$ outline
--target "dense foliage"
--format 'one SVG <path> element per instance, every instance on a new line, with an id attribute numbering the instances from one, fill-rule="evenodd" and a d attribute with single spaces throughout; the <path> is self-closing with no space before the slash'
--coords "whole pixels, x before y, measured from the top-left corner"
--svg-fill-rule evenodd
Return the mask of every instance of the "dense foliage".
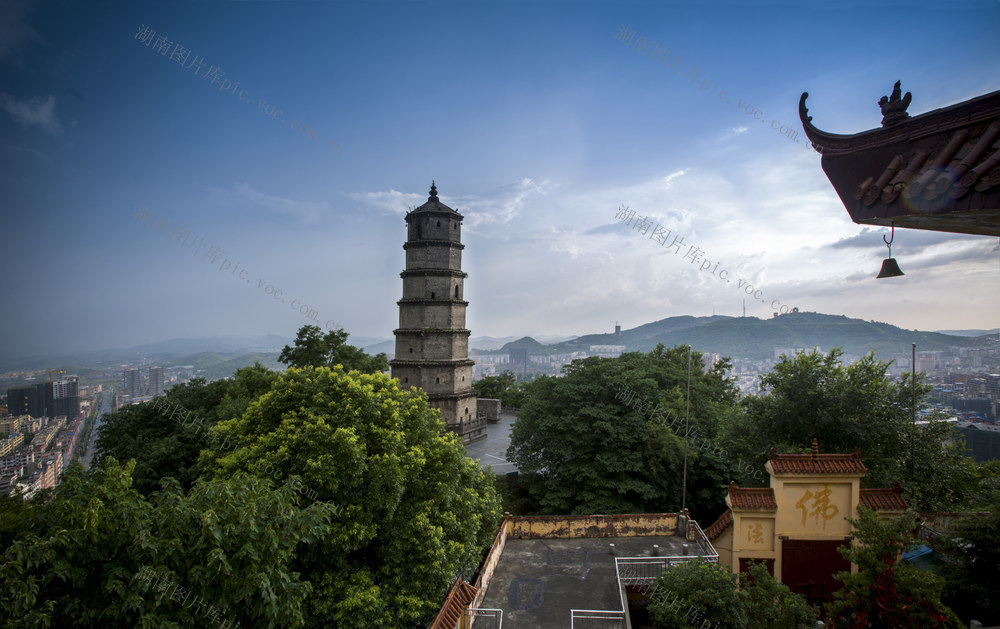
<path id="1" fill-rule="evenodd" d="M 542 377 L 527 385 L 528 397 L 512 430 L 508 459 L 514 461 L 540 512 L 549 514 L 622 513 L 679 511 L 682 505 L 685 399 L 689 354 L 684 346 L 667 350 L 660 346 L 648 353 L 627 353 L 616 359 L 590 358 L 575 361 L 563 368 L 564 378 Z M 692 438 L 689 447 L 687 504 L 691 510 L 712 517 L 724 508 L 724 490 L 738 462 L 724 458 L 709 444 L 724 416 L 734 408 L 737 393 L 724 375 L 729 363 L 722 362 L 705 372 L 700 353 L 691 353 L 691 435 L 702 434 L 702 440 Z M 658 415 L 648 411 L 655 406 L 662 410 Z M 645 407 L 629 403 L 642 399 Z M 621 394 L 628 389 L 631 400 Z"/>
<path id="2" fill-rule="evenodd" d="M 471 461 L 455 435 L 448 433 L 420 390 L 403 390 L 385 374 L 349 373 L 338 364 L 335 368 L 291 368 L 283 375 L 258 366 L 239 370 L 232 379 L 210 383 L 197 379 L 149 402 L 116 410 L 101 428 L 94 473 L 71 472 L 57 492 L 42 492 L 28 503 L 2 502 L 0 536 L 11 545 L 0 563 L 3 586 L 2 619 L 20 619 L 10 626 L 206 626 L 228 620 L 250 626 L 419 627 L 431 619 L 456 574 L 470 577 L 493 536 L 501 512 L 492 477 Z M 203 609 L 190 609 L 153 586 L 170 582 L 206 602 Z M 194 619 L 212 605 L 212 619 Z"/>
<path id="3" fill-rule="evenodd" d="M 423 393 L 399 390 L 398 382 L 383 374 L 347 374 L 340 367 L 291 369 L 240 417 L 221 422 L 213 429 L 222 438 L 211 441 L 237 444 L 235 449 L 207 449 L 199 462 L 206 475 L 225 478 L 242 472 L 300 479 L 306 491 L 336 506 L 341 514 L 318 545 L 299 555 L 296 565 L 316 589 L 309 601 L 310 622 L 340 627 L 415 626 L 432 616 L 456 574 L 471 575 L 492 539 L 501 512 L 491 475 L 465 456 L 464 447 L 432 412 Z"/>
<path id="4" fill-rule="evenodd" d="M 520 408 L 524 403 L 526 387 L 528 383 L 524 381 L 518 382 L 515 374 L 511 371 L 505 370 L 500 375 L 484 377 L 472 384 L 479 398 L 499 399 L 503 408 Z"/>
<path id="5" fill-rule="evenodd" d="M 224 482 L 200 480 L 186 494 L 173 482 L 147 500 L 131 487 L 132 462 L 123 466 L 109 456 L 98 471 L 86 472 L 74 465 L 56 490 L 32 500 L 23 524 L 31 525 L 28 533 L 5 549 L 0 561 L 0 619 L 4 627 L 175 627 L 208 626 L 214 617 L 245 626 L 303 626 L 304 599 L 312 589 L 290 566 L 297 548 L 305 548 L 328 533 L 332 507 L 321 502 L 299 509 L 294 492 L 288 487 L 270 488 L 268 483 L 243 473 Z"/>
<path id="6" fill-rule="evenodd" d="M 869 355 L 850 365 L 840 363 L 841 350 L 835 349 L 826 354 L 815 352 L 785 356 L 760 380 L 766 395 L 747 396 L 743 401 L 744 413 L 730 415 L 732 420 L 723 431 L 723 440 L 736 455 L 764 465 L 770 447 L 782 452 L 808 452 L 813 438 L 818 438 L 821 452 L 850 452 L 859 447 L 867 472 L 862 481 L 864 487 L 888 487 L 900 481 L 909 505 L 924 511 L 949 511 L 962 507 L 977 490 L 975 462 L 964 454 L 964 447 L 951 426 L 941 422 L 915 425 L 911 415 L 914 403 L 919 407 L 930 388 L 919 384 L 914 391 L 912 377 L 908 375 L 897 381 L 887 376 L 889 365 Z M 742 484 L 754 484 L 743 478 Z"/>
<path id="7" fill-rule="evenodd" d="M 279 361 L 289 366 L 301 368 L 310 366 L 315 367 L 341 365 L 348 371 L 355 370 L 365 373 L 385 372 L 389 369 L 386 353 L 380 353 L 375 356 L 370 356 L 361 349 L 346 343 L 349 334 L 341 328 L 329 331 L 324 335 L 318 326 L 304 326 L 298 331 L 293 347 L 285 345 L 279 357 Z"/>
<path id="8" fill-rule="evenodd" d="M 934 546 L 946 554 L 949 560 L 942 568 L 941 573 L 949 584 L 943 595 L 943 600 L 965 620 L 978 620 L 987 626 L 1000 625 L 1000 599 L 997 595 L 1000 590 L 1000 493 L 994 495 L 994 502 L 987 514 L 970 514 L 952 525 L 943 539 L 935 541 Z"/>
<path id="9" fill-rule="evenodd" d="M 240 416 L 251 402 L 269 389 L 278 376 L 258 363 L 254 366 L 239 369 L 231 379 L 207 383 L 200 378 L 172 387 L 163 398 L 158 398 L 152 403 L 124 406 L 109 414 L 99 428 L 95 456 L 95 465 L 107 455 L 121 461 L 136 460 L 132 476 L 133 487 L 146 497 L 159 489 L 161 478 L 173 478 L 185 489 L 191 487 L 199 474 L 196 464 L 199 452 L 208 445 L 206 441 L 207 429 L 219 420 Z"/>
<path id="10" fill-rule="evenodd" d="M 882 522 L 877 513 L 859 505 L 857 519 L 848 519 L 852 526 L 856 544 L 839 548 L 838 552 L 858 567 L 857 573 L 839 572 L 836 578 L 844 583 L 844 588 L 834 593 L 834 600 L 827 605 L 827 624 L 832 628 L 865 629 L 891 629 L 910 627 L 915 629 L 954 628 L 963 626 L 954 612 L 940 601 L 944 587 L 943 580 L 932 572 L 922 570 L 900 560 L 901 552 L 920 542 L 913 534 L 916 522 L 913 512 L 898 516 L 887 522 Z"/>
<path id="11" fill-rule="evenodd" d="M 667 568 L 650 591 L 650 615 L 657 628 L 676 629 L 705 626 L 720 629 L 801 629 L 814 626 L 817 613 L 802 598 L 774 579 L 761 564 L 752 565 L 748 573 L 739 574 L 739 579 L 719 564 L 700 561 L 692 561 Z"/>

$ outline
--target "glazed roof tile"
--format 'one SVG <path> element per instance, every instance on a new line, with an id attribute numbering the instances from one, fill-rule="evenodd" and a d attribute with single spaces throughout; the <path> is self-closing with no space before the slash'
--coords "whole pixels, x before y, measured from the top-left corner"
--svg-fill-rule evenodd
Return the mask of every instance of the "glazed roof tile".
<path id="1" fill-rule="evenodd" d="M 760 510 L 777 511 L 777 506 L 775 496 L 772 488 L 738 488 L 733 481 L 729 488 L 729 499 L 730 503 L 734 509 L 745 510 Z"/>
<path id="2" fill-rule="evenodd" d="M 903 511 L 907 509 L 908 505 L 902 495 L 902 489 L 898 483 L 892 488 L 884 488 L 860 489 L 860 504 L 865 507 L 876 511 Z"/>
<path id="3" fill-rule="evenodd" d="M 858 449 L 848 454 L 818 454 L 818 442 L 814 438 L 811 453 L 807 454 L 777 454 L 773 447 L 769 454 L 770 464 L 775 475 L 865 475 L 867 470 L 863 463 Z"/>
<path id="4" fill-rule="evenodd" d="M 723 534 L 727 528 L 733 524 L 733 514 L 731 510 L 727 509 L 714 523 L 704 530 L 706 537 L 711 541 L 713 541 Z"/>

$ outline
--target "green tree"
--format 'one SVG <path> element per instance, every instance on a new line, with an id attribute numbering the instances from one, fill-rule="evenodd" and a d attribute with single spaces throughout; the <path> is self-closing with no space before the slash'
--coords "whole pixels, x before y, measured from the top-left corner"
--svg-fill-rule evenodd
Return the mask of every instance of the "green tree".
<path id="1" fill-rule="evenodd" d="M 688 347 L 665 348 L 661 345 L 649 353 L 627 353 L 616 359 L 590 358 L 575 361 L 563 368 L 564 378 L 542 377 L 527 385 L 528 397 L 512 430 L 508 459 L 516 463 L 541 513 L 620 513 L 677 510 L 681 509 L 684 459 L 684 421 L 674 421 L 685 416 Z M 697 513 L 712 515 L 724 509 L 723 496 L 734 463 L 709 447 L 723 416 L 734 408 L 736 392 L 724 373 L 729 363 L 722 362 L 706 373 L 700 353 L 693 352 L 691 374 L 691 434 L 700 433 L 706 438 L 689 441 L 688 506 Z M 656 406 L 663 414 L 649 411 Z"/>
<path id="2" fill-rule="evenodd" d="M 120 461 L 136 460 L 132 477 L 133 487 L 147 497 L 160 488 L 160 479 L 173 478 L 185 489 L 191 487 L 199 475 L 196 463 L 200 450 L 209 446 L 206 442 L 207 429 L 219 420 L 241 416 L 251 401 L 268 391 L 278 375 L 258 363 L 235 371 L 234 378 L 207 383 L 200 378 L 172 387 L 165 396 L 146 403 L 119 408 L 109 415 L 99 428 L 94 460 L 99 461 L 106 456 L 112 456 Z"/>
<path id="3" fill-rule="evenodd" d="M 456 435 L 444 432 L 444 424 L 419 390 L 400 390 L 398 381 L 384 374 L 347 373 L 340 365 L 333 368 L 289 368 L 266 394 L 250 405 L 242 417 L 221 421 L 212 432 L 241 446 L 231 450 L 208 449 L 199 461 L 205 475 L 226 478 L 241 472 L 284 479 L 295 477 L 320 500 L 337 506 L 338 516 L 322 542 L 300 554 L 295 566 L 314 587 L 308 609 L 309 626 L 364 627 L 417 627 L 431 619 L 456 574 L 471 575 L 492 539 L 501 513 L 492 477 L 470 460 Z"/>
<path id="4" fill-rule="evenodd" d="M 696 560 L 669 567 L 655 582 L 650 592 L 651 602 L 648 609 L 655 627 L 665 629 L 684 629 L 701 626 L 707 621 L 711 627 L 721 629 L 747 629 L 748 621 L 746 594 L 737 588 L 737 577 L 718 564 Z"/>
<path id="5" fill-rule="evenodd" d="M 949 560 L 940 570 L 947 583 L 943 598 L 965 621 L 978 620 L 988 626 L 1000 624 L 1000 599 L 996 596 L 1000 588 L 1000 496 L 995 496 L 995 501 L 987 515 L 968 515 L 950 527 L 942 539 L 934 543 L 935 548 L 945 553 Z"/>
<path id="6" fill-rule="evenodd" d="M 656 627 L 670 629 L 704 626 L 746 629 L 797 629 L 812 628 L 818 613 L 801 597 L 791 592 L 788 587 L 776 581 L 762 564 L 753 564 L 748 573 L 739 574 L 740 587 L 736 576 L 718 564 L 698 560 L 668 567 L 650 590 L 650 614 Z"/>
<path id="7" fill-rule="evenodd" d="M 476 391 L 478 397 L 494 399 L 500 399 L 503 393 L 515 385 L 516 380 L 513 372 L 507 370 L 496 376 L 486 376 L 473 383 L 473 387 Z"/>
<path id="8" fill-rule="evenodd" d="M 975 467 L 950 427 L 941 421 L 919 426 L 910 418 L 915 401 L 918 409 L 930 388 L 917 382 L 915 389 L 911 375 L 894 381 L 888 374 L 890 364 L 877 359 L 871 354 L 850 365 L 841 365 L 839 347 L 826 354 L 800 352 L 793 357 L 783 356 L 770 372 L 761 378 L 762 394 L 743 398 L 743 414 L 733 414 L 723 433 L 723 439 L 738 457 L 752 460 L 755 468 L 764 464 L 771 446 L 782 452 L 808 452 L 813 438 L 818 438 L 823 452 L 850 452 L 859 447 L 868 472 L 862 482 L 865 487 L 887 487 L 899 481 L 910 505 L 922 510 L 953 510 L 962 506 L 977 490 Z M 743 477 L 742 484 L 756 484 Z"/>
<path id="9" fill-rule="evenodd" d="M 953 611 L 941 602 L 940 594 L 944 586 L 943 580 L 935 574 L 921 570 L 900 560 L 901 552 L 919 542 L 912 532 L 917 524 L 913 512 L 898 516 L 883 524 L 877 512 L 858 505 L 858 519 L 848 519 L 852 526 L 856 544 L 837 549 L 844 557 L 857 566 L 858 573 L 840 572 L 836 576 L 845 586 L 834 594 L 834 599 L 826 606 L 827 624 L 832 628 L 869 629 L 896 629 L 900 628 L 929 629 L 937 627 L 960 627 L 961 623 Z"/>
<path id="10" fill-rule="evenodd" d="M 819 611 L 809 605 L 804 598 L 794 593 L 785 585 L 779 582 L 770 574 L 762 563 L 752 562 L 748 571 L 739 575 L 747 607 L 748 624 L 745 629 L 800 629 L 814 626 Z"/>
<path id="11" fill-rule="evenodd" d="M 346 343 L 349 335 L 343 328 L 329 331 L 324 335 L 318 326 L 307 325 L 299 329 L 293 347 L 285 345 L 279 357 L 279 361 L 289 366 L 298 368 L 343 365 L 347 371 L 356 370 L 366 373 L 386 372 L 389 368 L 386 353 L 380 353 L 372 357 L 361 349 Z"/>
<path id="12" fill-rule="evenodd" d="M 473 383 L 472 387 L 476 389 L 478 397 L 500 400 L 503 407 L 508 408 L 519 408 L 524 404 L 526 388 L 529 382 L 517 381 L 517 376 L 509 369 L 496 376 L 487 376 Z"/>
<path id="13" fill-rule="evenodd" d="M 27 504 L 34 513 L 32 531 L 6 548 L 0 560 L 0 624 L 6 627 L 185 627 L 210 625 L 207 613 L 214 606 L 222 618 L 248 626 L 302 626 L 304 602 L 312 587 L 290 568 L 294 553 L 328 533 L 332 511 L 331 505 L 315 504 L 302 509 L 296 506 L 297 496 L 289 487 L 270 489 L 269 483 L 245 474 L 225 481 L 199 481 L 186 495 L 173 480 L 148 500 L 131 487 L 132 461 L 124 466 L 107 456 L 101 468 L 88 473 L 73 465 L 56 491 L 38 496 Z"/>

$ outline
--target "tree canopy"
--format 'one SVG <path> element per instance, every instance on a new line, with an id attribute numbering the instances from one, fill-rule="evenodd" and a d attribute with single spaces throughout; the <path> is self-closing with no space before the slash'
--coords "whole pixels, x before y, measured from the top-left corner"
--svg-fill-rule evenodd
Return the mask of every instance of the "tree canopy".
<path id="1" fill-rule="evenodd" d="M 788 587 L 776 581 L 762 564 L 754 563 L 746 573 L 735 575 L 718 564 L 696 560 L 668 567 L 655 582 L 650 592 L 650 615 L 657 629 L 682 629 L 693 626 L 709 626 L 720 629 L 805 629 L 814 626 L 817 613 L 802 597 L 791 592 Z"/>
<path id="2" fill-rule="evenodd" d="M 207 476 L 225 478 L 239 473 L 270 474 L 279 480 L 295 477 L 321 500 L 337 505 L 340 515 L 318 545 L 299 555 L 296 565 L 316 589 L 308 604 L 311 621 L 336 627 L 416 626 L 432 617 L 456 574 L 471 575 L 492 538 L 501 513 L 492 478 L 467 456 L 456 435 L 444 432 L 444 424 L 428 406 L 425 394 L 416 390 L 401 391 L 396 381 L 383 374 L 346 373 L 340 365 L 333 368 L 291 368 L 239 418 L 219 422 L 213 430 L 220 437 L 210 441 L 240 444 L 234 449 L 209 448 L 201 454 L 200 467 Z"/>
<path id="3" fill-rule="evenodd" d="M 101 469 L 85 473 L 79 465 L 72 466 L 56 490 L 27 503 L 33 512 L 30 531 L 6 548 L 0 560 L 0 618 L 4 627 L 171 627 L 208 626 L 212 617 L 247 626 L 304 626 L 304 600 L 312 589 L 290 565 L 295 553 L 327 534 L 333 507 L 319 502 L 299 509 L 294 492 L 288 487 L 271 488 L 267 482 L 242 473 L 226 481 L 200 480 L 186 493 L 174 481 L 148 499 L 131 487 L 132 462 L 122 466 L 112 457 L 106 457 Z"/>
<path id="4" fill-rule="evenodd" d="M 366 373 L 384 372 L 389 369 L 386 353 L 380 353 L 373 357 L 356 347 L 345 343 L 350 335 L 342 328 L 329 331 L 324 335 L 318 326 L 307 325 L 299 329 L 293 347 L 286 345 L 279 356 L 279 361 L 287 365 L 298 368 L 343 365 L 346 370 L 356 370 Z"/>
<path id="5" fill-rule="evenodd" d="M 207 429 L 219 420 L 240 416 L 251 402 L 268 390 L 278 375 L 259 364 L 237 370 L 233 378 L 209 383 L 199 378 L 173 387 L 150 403 L 124 406 L 109 414 L 99 428 L 94 461 L 110 455 L 120 461 L 136 460 L 131 477 L 134 488 L 147 497 L 159 488 L 162 478 L 173 478 L 185 489 L 190 488 L 199 475 L 196 463 L 200 450 L 208 446 L 206 439 Z"/>
<path id="6" fill-rule="evenodd" d="M 628 353 L 613 359 L 594 357 L 575 361 L 563 368 L 564 378 L 542 377 L 527 385 L 527 399 L 512 430 L 508 459 L 516 463 L 541 513 L 625 513 L 681 510 L 685 428 L 683 422 L 669 421 L 685 417 L 685 397 L 688 368 L 688 347 L 678 347 L 668 350 L 661 345 L 649 353 Z M 723 507 L 722 496 L 735 462 L 722 458 L 711 447 L 701 448 L 696 443 L 708 444 L 723 416 L 735 406 L 736 391 L 724 374 L 729 365 L 725 361 L 705 371 L 700 353 L 691 353 L 691 435 L 699 431 L 707 438 L 689 442 L 688 506 L 699 513 L 714 514 Z M 622 392 L 627 389 L 650 408 L 656 405 L 664 412 L 658 416 L 624 399 Z"/>
<path id="7" fill-rule="evenodd" d="M 848 366 L 840 362 L 842 351 L 835 349 L 826 354 L 801 352 L 792 357 L 784 355 L 769 373 L 761 377 L 763 394 L 745 397 L 742 402 L 743 413 L 728 415 L 730 420 L 722 432 L 723 439 L 735 454 L 763 466 L 771 446 L 782 452 L 808 452 L 813 438 L 818 438 L 822 452 L 850 452 L 859 447 L 867 472 L 862 481 L 864 487 L 888 487 L 900 481 L 909 504 L 922 510 L 954 510 L 963 506 L 978 488 L 975 463 L 964 454 L 964 449 L 954 430 L 944 422 L 914 423 L 911 416 L 914 405 L 919 408 L 930 388 L 918 382 L 915 390 L 911 374 L 894 381 L 888 374 L 890 364 L 877 359 L 871 354 Z"/>
<path id="8" fill-rule="evenodd" d="M 950 627 L 956 629 L 963 625 L 953 611 L 941 602 L 941 594 L 944 589 L 943 579 L 933 573 L 922 570 L 900 560 L 900 553 L 919 542 L 913 534 L 916 522 L 913 512 L 895 517 L 884 523 L 876 512 L 859 505 L 857 519 L 849 519 L 857 543 L 839 548 L 838 552 L 858 567 L 858 572 L 839 572 L 836 578 L 844 583 L 844 588 L 834 593 L 834 600 L 826 606 L 827 625 L 833 628 L 850 628 L 893 629 L 903 627 L 926 629 Z"/>
<path id="9" fill-rule="evenodd" d="M 21 626 L 46 626 L 53 617 L 72 619 L 73 626 L 196 626 L 193 613 L 153 586 L 172 582 L 216 606 L 215 613 L 248 626 L 420 627 L 429 622 L 456 575 L 472 576 L 502 514 L 492 478 L 470 459 L 419 390 L 403 390 L 387 374 L 349 371 L 339 366 L 292 368 L 280 375 L 258 366 L 239 370 L 231 380 L 209 383 L 199 380 L 173 388 L 155 401 L 119 409 L 107 420 L 98 445 L 103 467 L 89 474 L 75 471 L 56 492 L 44 492 L 25 505 L 0 510 L 16 522 L 0 528 L 0 535 L 13 545 L 0 564 L 7 601 L 3 618 L 24 617 Z M 102 566 L 92 579 L 83 578 L 91 563 Z M 119 466 L 117 456 L 129 457 Z"/>

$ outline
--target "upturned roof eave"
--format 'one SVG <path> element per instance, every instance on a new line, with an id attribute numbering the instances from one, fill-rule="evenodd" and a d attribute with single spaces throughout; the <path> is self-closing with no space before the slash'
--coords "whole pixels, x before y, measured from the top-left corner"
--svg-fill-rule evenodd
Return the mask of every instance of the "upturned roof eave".
<path id="1" fill-rule="evenodd" d="M 1000 116 L 1000 90 L 966 101 L 920 114 L 885 127 L 880 127 L 854 134 L 834 134 L 819 129 L 813 125 L 806 104 L 808 92 L 802 92 L 799 104 L 799 117 L 807 137 L 816 149 L 824 154 L 848 153 L 866 149 L 883 147 L 904 141 L 910 141 L 931 135 L 991 120 Z"/>

